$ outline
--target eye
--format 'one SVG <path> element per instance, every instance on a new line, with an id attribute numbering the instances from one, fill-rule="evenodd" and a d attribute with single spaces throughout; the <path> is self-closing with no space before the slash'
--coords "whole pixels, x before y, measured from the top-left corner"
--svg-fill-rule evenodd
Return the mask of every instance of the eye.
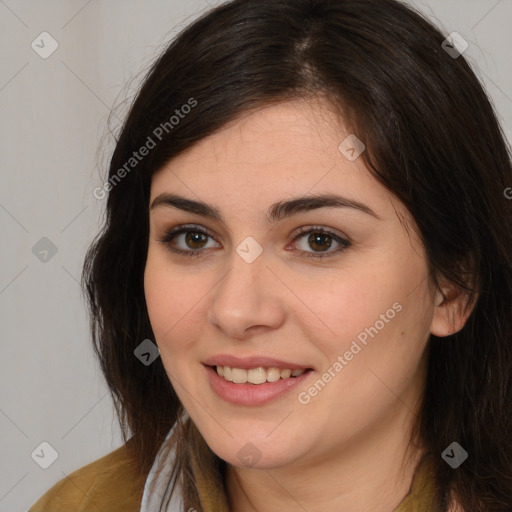
<path id="1" fill-rule="evenodd" d="M 199 226 L 193 225 L 186 226 L 179 226 L 167 232 L 163 238 L 158 240 L 167 246 L 172 252 L 188 256 L 200 256 L 202 253 L 208 238 L 213 238 L 211 234 L 205 229 Z M 189 250 L 175 247 L 171 242 L 179 241 L 181 238 L 184 243 L 186 248 L 187 246 Z"/>
<path id="2" fill-rule="evenodd" d="M 334 255 L 343 251 L 351 245 L 349 241 L 334 233 L 321 227 L 315 227 L 307 228 L 301 227 L 299 229 L 299 233 L 294 239 L 294 243 L 299 239 L 305 239 L 306 246 L 315 250 L 312 253 L 304 249 L 301 249 L 305 257 L 315 258 L 320 259 Z M 333 239 L 338 244 L 338 248 L 334 250 L 330 251 L 329 250 L 332 246 Z"/>
<path id="3" fill-rule="evenodd" d="M 162 239 L 157 240 L 164 244 L 174 253 L 191 257 L 198 257 L 203 255 L 205 251 L 202 249 L 212 248 L 206 245 L 209 238 L 213 239 L 213 235 L 206 229 L 197 225 L 182 225 L 168 231 Z M 320 259 L 334 255 L 344 250 L 352 244 L 349 241 L 338 235 L 321 227 L 312 227 L 308 228 L 300 227 L 298 235 L 294 238 L 293 243 L 300 239 L 305 239 L 307 234 L 306 244 L 314 250 L 311 252 L 306 249 L 298 249 L 306 257 Z M 185 248 L 176 247 L 176 243 L 180 241 L 185 244 Z M 333 241 L 339 246 L 335 249 L 330 251 Z M 220 247 L 220 244 L 214 243 L 214 247 Z"/>

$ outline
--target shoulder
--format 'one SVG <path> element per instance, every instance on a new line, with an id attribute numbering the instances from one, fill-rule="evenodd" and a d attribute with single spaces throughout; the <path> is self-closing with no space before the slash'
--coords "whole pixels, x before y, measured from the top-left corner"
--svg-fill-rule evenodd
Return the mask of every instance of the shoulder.
<path id="1" fill-rule="evenodd" d="M 76 470 L 55 484 L 30 508 L 28 512 L 68 512 L 72 510 L 78 512 L 88 512 L 92 510 L 122 510 L 126 512 L 139 512 L 145 482 L 145 478 L 139 474 L 136 462 L 131 453 L 129 440 L 126 444 L 106 455 Z"/>

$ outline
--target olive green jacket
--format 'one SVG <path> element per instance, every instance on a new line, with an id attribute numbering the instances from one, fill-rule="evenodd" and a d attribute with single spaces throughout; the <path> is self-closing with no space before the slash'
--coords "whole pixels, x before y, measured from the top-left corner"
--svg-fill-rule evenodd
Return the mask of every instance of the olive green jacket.
<path id="1" fill-rule="evenodd" d="M 28 512 L 139 512 L 146 479 L 138 476 L 136 463 L 127 449 L 128 443 L 103 457 L 75 471 L 54 485 L 30 508 Z M 393 512 L 434 512 L 431 478 L 432 474 L 423 463 L 417 470 L 408 494 Z M 221 483 L 200 475 L 196 482 L 204 512 L 227 512 L 225 496 L 223 492 Z M 179 510 L 172 510 L 171 512 L 186 512 Z"/>

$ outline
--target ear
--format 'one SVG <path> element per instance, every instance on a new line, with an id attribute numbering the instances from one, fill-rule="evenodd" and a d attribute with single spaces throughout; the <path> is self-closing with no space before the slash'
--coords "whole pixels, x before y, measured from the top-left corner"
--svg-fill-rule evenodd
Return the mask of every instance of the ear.
<path id="1" fill-rule="evenodd" d="M 434 310 L 430 328 L 431 334 L 439 337 L 443 337 L 451 335 L 461 330 L 465 324 L 475 306 L 477 299 L 477 294 L 470 303 L 470 292 L 467 291 L 452 283 L 441 286 L 441 290 L 436 290 L 434 301 Z"/>

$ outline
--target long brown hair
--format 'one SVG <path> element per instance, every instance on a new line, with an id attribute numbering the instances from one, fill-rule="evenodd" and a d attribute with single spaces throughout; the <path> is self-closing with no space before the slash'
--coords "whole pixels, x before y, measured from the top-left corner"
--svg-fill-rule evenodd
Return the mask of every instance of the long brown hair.
<path id="1" fill-rule="evenodd" d="M 134 349 L 145 339 L 155 340 L 147 314 L 143 285 L 149 231 L 148 206 L 152 173 L 184 150 L 248 110 L 299 97 L 326 96 L 366 146 L 363 157 L 369 169 L 411 211 L 426 251 L 433 284 L 442 275 L 479 298 L 463 330 L 441 340 L 431 335 L 427 378 L 423 403 L 415 431 L 424 442 L 435 471 L 440 510 L 447 510 L 451 491 L 467 512 L 512 510 L 512 425 L 511 382 L 512 356 L 512 203 L 503 192 L 512 185 L 510 152 L 492 106 L 476 76 L 462 55 L 454 58 L 442 46 L 444 35 L 416 11 L 394 0 L 233 0 L 211 10 L 183 30 L 168 46 L 149 71 L 119 133 L 110 164 L 105 224 L 87 252 L 83 272 L 83 283 L 90 309 L 94 347 L 114 400 L 124 440 L 130 439 L 142 474 L 146 474 L 166 433 L 175 423 L 182 408 L 159 358 L 147 367 L 134 355 Z M 470 454 L 461 466 L 453 470 L 440 455 L 455 440 Z M 127 166 L 135 150 L 149 145 L 149 138 L 155 143 L 146 156 Z"/>

